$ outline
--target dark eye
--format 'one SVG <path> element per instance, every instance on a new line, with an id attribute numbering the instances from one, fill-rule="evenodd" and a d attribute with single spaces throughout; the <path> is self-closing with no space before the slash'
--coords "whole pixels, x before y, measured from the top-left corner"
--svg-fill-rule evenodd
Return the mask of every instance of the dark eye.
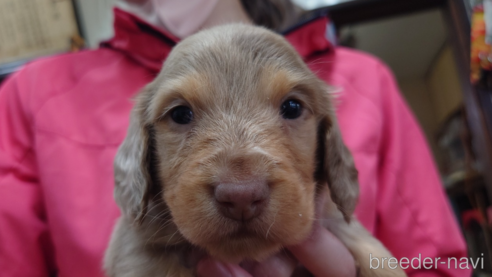
<path id="1" fill-rule="evenodd" d="M 281 104 L 281 113 L 284 119 L 295 119 L 299 117 L 302 113 L 302 107 L 300 103 L 298 101 L 294 100 L 287 100 Z"/>
<path id="2" fill-rule="evenodd" d="M 192 121 L 193 117 L 193 113 L 191 109 L 185 106 L 178 106 L 171 111 L 171 117 L 173 121 L 179 124 L 188 124 Z"/>

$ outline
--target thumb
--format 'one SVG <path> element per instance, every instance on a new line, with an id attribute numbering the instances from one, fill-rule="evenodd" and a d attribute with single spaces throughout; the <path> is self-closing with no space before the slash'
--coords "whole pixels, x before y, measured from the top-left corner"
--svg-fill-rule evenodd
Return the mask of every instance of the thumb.
<path id="1" fill-rule="evenodd" d="M 320 277 L 329 276 L 342 276 L 351 277 L 356 276 L 356 270 L 354 258 L 349 251 L 336 236 L 318 224 L 314 224 L 311 236 L 305 241 L 298 245 L 286 247 L 298 260 L 302 264 L 312 273 L 316 276 Z"/>

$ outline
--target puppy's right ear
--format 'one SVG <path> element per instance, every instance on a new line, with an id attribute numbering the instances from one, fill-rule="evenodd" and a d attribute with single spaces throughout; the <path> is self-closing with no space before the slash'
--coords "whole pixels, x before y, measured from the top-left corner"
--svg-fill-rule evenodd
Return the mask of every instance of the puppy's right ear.
<path id="1" fill-rule="evenodd" d="M 332 200 L 337 206 L 342 213 L 346 221 L 349 222 L 357 203 L 359 192 L 358 174 L 354 164 L 353 158 L 350 152 L 344 143 L 341 134 L 334 112 L 322 120 L 320 127 L 319 140 L 322 152 L 320 155 L 323 159 L 321 163 L 323 166 L 321 170 L 325 174 L 321 174 L 328 183 Z"/>
<path id="2" fill-rule="evenodd" d="M 153 130 L 150 124 L 145 123 L 144 116 L 147 101 L 143 101 L 147 97 L 145 90 L 137 98 L 137 102 L 131 113 L 129 126 L 126 137 L 119 148 L 114 161 L 115 186 L 114 197 L 121 210 L 124 215 L 138 223 L 142 222 L 146 213 L 151 190 L 153 186 L 151 173 L 152 159 L 154 149 L 153 144 Z"/>

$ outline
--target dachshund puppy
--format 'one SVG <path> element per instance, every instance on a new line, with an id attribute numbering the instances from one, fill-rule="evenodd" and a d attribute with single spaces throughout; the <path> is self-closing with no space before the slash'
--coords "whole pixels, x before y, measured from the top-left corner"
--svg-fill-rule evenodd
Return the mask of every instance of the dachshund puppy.
<path id="1" fill-rule="evenodd" d="M 183 40 L 171 52 L 157 78 L 140 93 L 132 113 L 128 133 L 115 158 L 115 198 L 123 213 L 115 228 L 105 259 L 105 269 L 109 276 L 193 276 L 194 271 L 187 261 L 188 257 L 202 252 L 224 261 L 262 260 L 281 251 L 283 247 L 300 243 L 309 235 L 316 217 L 347 246 L 360 268 L 360 276 L 406 276 L 401 269 L 369 269 L 369 257 L 391 257 L 390 253 L 352 217 L 358 195 L 357 173 L 351 155 L 343 143 L 333 108 L 328 86 L 311 72 L 293 48 L 282 37 L 262 28 L 244 25 L 227 25 L 200 32 Z M 319 215 L 314 212 L 318 195 L 328 189 L 331 197 Z"/>

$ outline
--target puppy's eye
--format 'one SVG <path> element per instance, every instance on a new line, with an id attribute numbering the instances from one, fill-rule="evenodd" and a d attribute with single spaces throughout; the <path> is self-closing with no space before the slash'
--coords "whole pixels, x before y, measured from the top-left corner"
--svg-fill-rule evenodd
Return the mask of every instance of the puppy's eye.
<path id="1" fill-rule="evenodd" d="M 192 121 L 193 117 L 193 113 L 191 109 L 185 106 L 178 106 L 171 111 L 171 117 L 173 121 L 179 124 L 188 124 Z"/>
<path id="2" fill-rule="evenodd" d="M 281 113 L 284 119 L 295 119 L 299 117 L 302 113 L 302 108 L 301 104 L 298 101 L 290 99 L 292 100 L 287 100 L 281 104 Z"/>

